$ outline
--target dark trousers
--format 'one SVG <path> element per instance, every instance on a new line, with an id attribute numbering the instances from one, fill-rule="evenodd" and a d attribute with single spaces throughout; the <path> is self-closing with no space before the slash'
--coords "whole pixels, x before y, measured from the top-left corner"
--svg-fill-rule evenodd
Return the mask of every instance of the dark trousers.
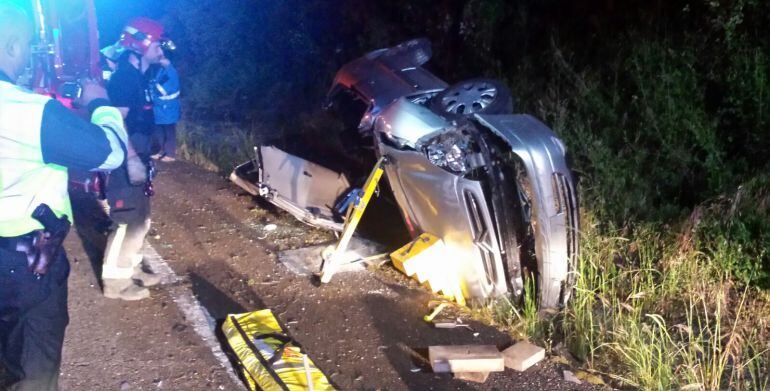
<path id="1" fill-rule="evenodd" d="M 176 149 L 177 145 L 176 136 L 176 124 L 157 124 L 155 130 L 155 136 L 160 149 L 158 153 L 164 156 L 168 156 L 174 158 L 176 157 Z"/>
<path id="2" fill-rule="evenodd" d="M 69 272 L 69 264 L 63 249 L 58 258 L 51 266 L 47 274 L 38 279 L 28 270 L 26 254 L 0 248 L 0 360 L 5 369 L 15 382 L 10 386 L 10 390 L 57 390 L 58 380 L 65 329 L 69 321 L 67 309 L 67 279 Z"/>
<path id="3" fill-rule="evenodd" d="M 141 249 L 147 232 L 150 228 L 150 221 L 151 207 L 150 198 L 145 195 L 143 186 L 134 186 L 129 183 L 125 169 L 121 168 L 112 172 L 106 191 L 108 201 L 110 208 L 110 217 L 113 223 L 113 230 L 110 234 L 104 256 L 102 275 L 102 279 L 130 279 L 133 273 L 133 268 L 141 263 L 142 257 Z"/>

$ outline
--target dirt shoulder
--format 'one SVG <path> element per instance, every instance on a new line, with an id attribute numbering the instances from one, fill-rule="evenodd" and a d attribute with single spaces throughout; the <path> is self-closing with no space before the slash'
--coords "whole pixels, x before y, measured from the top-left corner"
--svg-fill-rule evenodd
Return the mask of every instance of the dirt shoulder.
<path id="1" fill-rule="evenodd" d="M 269 210 L 219 176 L 182 162 L 161 165 L 154 200 L 152 245 L 183 280 L 176 287 L 166 286 L 154 289 L 151 300 L 129 303 L 102 299 L 87 255 L 99 252 L 99 240 L 80 240 L 84 235 L 70 237 L 69 244 L 73 267 L 70 289 L 71 323 L 65 344 L 62 384 L 64 389 L 177 389 L 233 389 L 237 387 L 197 336 L 173 301 L 174 289 L 188 286 L 213 318 L 220 320 L 228 314 L 270 308 L 294 338 L 300 342 L 315 362 L 340 389 L 488 390 L 573 389 L 578 386 L 564 381 L 556 364 L 544 362 L 524 373 L 509 371 L 493 373 L 484 385 L 452 379 L 451 375 L 425 372 L 414 354 L 426 354 L 427 346 L 441 344 L 495 344 L 502 348 L 511 344 L 510 336 L 491 328 L 472 322 L 478 336 L 465 329 L 435 330 L 422 320 L 428 304 L 434 297 L 391 269 L 337 275 L 330 284 L 319 287 L 308 277 L 298 277 L 277 261 L 276 250 L 321 242 L 330 238 L 328 233 L 306 227 L 286 215 Z M 272 223 L 279 227 L 274 231 L 265 231 L 264 226 Z"/>

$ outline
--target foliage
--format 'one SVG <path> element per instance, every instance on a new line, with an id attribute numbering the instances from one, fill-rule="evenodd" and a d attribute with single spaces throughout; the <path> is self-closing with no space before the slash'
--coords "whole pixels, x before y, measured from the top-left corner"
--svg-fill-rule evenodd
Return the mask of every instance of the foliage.
<path id="1" fill-rule="evenodd" d="M 731 204 L 717 200 L 703 205 L 697 221 L 682 228 L 688 235 L 648 223 L 638 225 L 634 230 L 601 229 L 594 215 L 584 214 L 579 267 L 574 295 L 566 309 L 557 317 L 536 312 L 531 295 L 526 296 L 521 306 L 503 297 L 479 311 L 479 317 L 508 331 L 517 339 L 528 339 L 543 346 L 554 355 L 564 354 L 559 345 L 566 344 L 570 353 L 587 369 L 611 379 L 615 387 L 636 389 L 739 390 L 764 390 L 770 388 L 770 353 L 766 342 L 770 337 L 770 292 L 741 284 L 732 270 L 724 267 L 725 252 L 705 252 L 698 248 L 699 237 L 713 228 L 703 223 L 730 212 Z"/>
<path id="2" fill-rule="evenodd" d="M 705 253 L 713 256 L 720 267 L 731 272 L 737 279 L 745 284 L 756 285 L 766 289 L 770 288 L 770 177 L 764 173 L 738 189 L 732 197 L 723 197 L 707 211 L 707 215 L 699 222 L 697 241 L 698 248 Z"/>
<path id="3" fill-rule="evenodd" d="M 255 135 L 260 132 L 253 128 L 249 129 L 230 123 L 214 123 L 202 124 L 193 122 L 189 120 L 182 120 L 177 128 L 178 142 L 180 146 L 178 152 L 181 157 L 204 168 L 226 174 L 230 172 L 236 165 L 253 158 L 253 146 L 258 143 L 258 139 Z"/>

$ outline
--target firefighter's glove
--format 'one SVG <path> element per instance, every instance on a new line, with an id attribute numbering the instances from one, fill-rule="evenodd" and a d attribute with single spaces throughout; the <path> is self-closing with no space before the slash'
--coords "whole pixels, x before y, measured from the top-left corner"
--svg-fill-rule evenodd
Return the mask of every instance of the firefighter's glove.
<path id="1" fill-rule="evenodd" d="M 129 180 L 132 185 L 137 186 L 144 185 L 147 180 L 147 169 L 144 164 L 141 160 L 137 155 L 133 155 L 128 157 L 126 162 Z"/>

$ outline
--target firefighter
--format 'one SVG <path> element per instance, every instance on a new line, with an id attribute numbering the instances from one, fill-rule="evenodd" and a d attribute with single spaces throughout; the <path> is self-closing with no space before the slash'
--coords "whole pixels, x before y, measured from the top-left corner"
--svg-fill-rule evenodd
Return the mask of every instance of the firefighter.
<path id="1" fill-rule="evenodd" d="M 109 236 L 104 256 L 102 273 L 103 293 L 105 297 L 126 300 L 139 300 L 149 297 L 150 291 L 146 288 L 159 283 L 159 276 L 145 270 L 141 251 L 145 236 L 150 228 L 150 198 L 152 191 L 150 184 L 135 186 L 130 182 L 125 170 L 115 170 L 107 181 L 106 192 L 113 228 Z M 144 163 L 151 166 L 150 151 L 154 122 L 148 74 L 148 69 L 162 59 L 161 41 L 164 28 L 156 21 L 145 18 L 137 18 L 130 21 L 124 28 L 117 45 L 125 50 L 108 84 L 108 94 L 113 105 L 127 112 L 125 123 L 132 144 Z"/>
<path id="2" fill-rule="evenodd" d="M 124 51 L 123 48 L 117 45 L 110 45 L 100 50 L 100 66 L 102 70 L 102 79 L 106 82 L 108 82 L 115 71 L 117 67 L 118 62 Z"/>
<path id="3" fill-rule="evenodd" d="M 0 6 L 0 361 L 16 382 L 10 386 L 12 390 L 55 390 L 57 386 L 64 333 L 68 321 L 67 304 L 67 282 L 69 263 L 61 244 L 68 230 L 72 214 L 67 188 L 68 179 L 67 168 L 83 170 L 111 170 L 123 165 L 127 156 L 131 162 L 129 171 L 135 182 L 144 181 L 144 168 L 131 150 L 120 111 L 109 106 L 105 90 L 93 82 L 84 84 L 79 102 L 91 111 L 90 123 L 77 116 L 51 97 L 34 94 L 15 84 L 29 60 L 33 26 L 25 11 L 4 1 Z"/>
<path id="4" fill-rule="evenodd" d="M 174 66 L 165 55 L 161 61 L 151 87 L 153 94 L 153 106 L 156 128 L 156 136 L 160 145 L 160 150 L 157 155 L 151 156 L 155 159 L 159 159 L 164 162 L 171 162 L 175 161 L 177 144 L 176 139 L 176 125 L 180 118 L 180 83 L 178 74 Z M 172 41 L 165 41 L 167 47 L 174 44 L 167 44 Z"/>

